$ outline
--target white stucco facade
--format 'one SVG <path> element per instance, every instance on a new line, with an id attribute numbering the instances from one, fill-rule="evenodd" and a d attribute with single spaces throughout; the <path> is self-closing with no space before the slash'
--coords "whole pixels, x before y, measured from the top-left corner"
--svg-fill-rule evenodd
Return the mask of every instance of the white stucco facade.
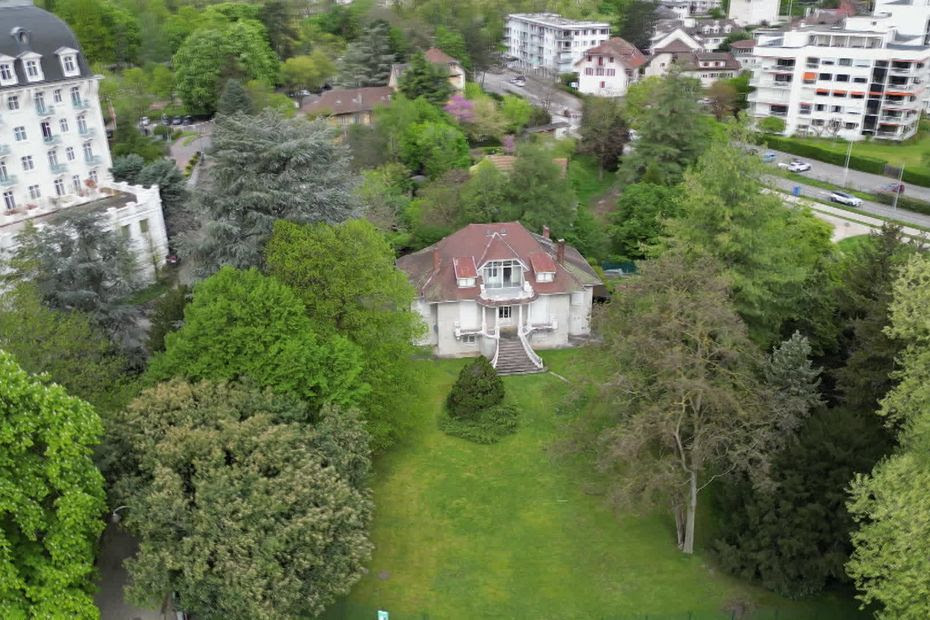
<path id="1" fill-rule="evenodd" d="M 584 51 L 606 41 L 610 34 L 610 25 L 605 22 L 583 21 L 570 20 L 553 13 L 534 13 L 530 14 L 509 14 L 506 20 L 503 43 L 509 55 L 513 56 L 521 67 L 528 69 L 544 69 L 554 73 L 567 73 L 573 71 L 573 66 L 581 57 Z"/>
<path id="2" fill-rule="evenodd" d="M 728 12 L 728 17 L 741 26 L 758 25 L 775 25 L 779 20 L 779 10 L 780 4 L 779 0 L 730 0 Z"/>

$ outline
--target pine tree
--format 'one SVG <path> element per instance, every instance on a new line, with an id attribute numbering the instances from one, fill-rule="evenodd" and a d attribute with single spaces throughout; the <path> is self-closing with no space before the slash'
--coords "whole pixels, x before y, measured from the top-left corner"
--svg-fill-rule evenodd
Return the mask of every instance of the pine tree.
<path id="1" fill-rule="evenodd" d="M 233 116 L 219 118 L 214 129 L 212 159 L 208 184 L 195 198 L 192 208 L 203 224 L 200 229 L 181 236 L 181 253 L 192 259 L 199 274 L 208 275 L 223 265 L 245 268 L 262 265 L 262 253 L 275 221 L 281 219 L 303 223 L 320 222 L 338 223 L 356 215 L 359 207 L 353 190 L 355 179 L 350 170 L 348 148 L 333 141 L 333 130 L 322 120 L 311 123 L 302 118 L 287 119 L 273 110 L 266 110 L 253 117 Z"/>
<path id="2" fill-rule="evenodd" d="M 216 112 L 220 115 L 231 115 L 236 113 L 251 114 L 255 113 L 254 105 L 248 92 L 240 80 L 232 79 L 228 79 L 225 84 L 223 90 L 218 99 Z"/>
<path id="3" fill-rule="evenodd" d="M 443 65 L 435 65 L 429 62 L 422 53 L 417 53 L 412 59 L 400 79 L 400 89 L 408 99 L 415 99 L 422 97 L 435 105 L 442 105 L 446 103 L 452 94 L 452 87 L 449 82 L 448 68 Z"/>
<path id="4" fill-rule="evenodd" d="M 475 418 L 483 411 L 498 405 L 503 401 L 505 395 L 503 382 L 487 359 L 483 356 L 479 356 L 464 366 L 461 371 L 447 398 L 446 407 L 450 415 L 455 418 Z"/>
<path id="5" fill-rule="evenodd" d="M 341 62 L 340 72 L 337 81 L 340 86 L 351 88 L 385 85 L 390 75 L 392 64 L 396 61 L 396 57 L 391 48 L 389 32 L 389 27 L 384 21 L 376 21 L 367 28 L 358 39 L 349 45 Z"/>

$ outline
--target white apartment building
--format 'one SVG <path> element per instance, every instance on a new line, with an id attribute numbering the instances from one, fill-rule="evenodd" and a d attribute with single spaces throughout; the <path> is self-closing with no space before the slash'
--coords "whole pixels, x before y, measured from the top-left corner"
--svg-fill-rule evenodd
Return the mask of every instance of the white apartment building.
<path id="1" fill-rule="evenodd" d="M 660 4 L 676 13 L 679 17 L 683 18 L 695 15 L 706 15 L 712 10 L 721 7 L 721 0 L 660 0 Z"/>
<path id="2" fill-rule="evenodd" d="M 895 19 L 888 14 L 846 18 L 842 25 L 828 26 L 819 25 L 805 26 L 786 32 L 761 32 L 754 51 L 757 61 L 750 84 L 757 88 L 749 97 L 751 115 L 758 119 L 770 116 L 782 117 L 786 123 L 785 134 L 836 136 L 849 140 L 859 140 L 867 136 L 893 140 L 906 140 L 916 133 L 921 112 L 925 109 L 930 68 L 930 49 L 923 35 L 904 35 L 895 28 Z M 930 7 L 925 7 L 926 15 L 930 15 Z"/>
<path id="3" fill-rule="evenodd" d="M 730 0 L 728 12 L 728 17 L 741 26 L 756 25 L 773 25 L 779 22 L 779 14 L 780 0 Z"/>
<path id="4" fill-rule="evenodd" d="M 64 22 L 50 13 L 34 6 L 30 0 L 0 0 L 0 109 L 0 250 L 11 248 L 14 234 L 26 220 L 47 221 L 51 213 L 70 207 L 116 196 L 121 191 L 114 186 L 110 172 L 111 161 L 98 93 L 99 76 L 93 75 L 74 35 Z M 127 232 L 136 232 L 137 248 L 155 249 L 162 262 L 167 252 L 167 242 L 158 192 L 133 188 L 123 193 L 134 198 L 118 202 L 136 205 L 109 220 Z M 123 215 L 132 212 L 138 215 L 137 221 L 126 221 Z M 148 254 L 142 264 L 151 264 Z"/>
<path id="5" fill-rule="evenodd" d="M 553 13 L 536 13 L 532 14 L 508 14 L 504 30 L 504 44 L 509 55 L 515 58 L 521 67 L 528 69 L 540 69 L 555 73 L 568 73 L 574 71 L 574 65 L 582 56 L 586 50 L 606 42 L 610 33 L 610 25 L 606 22 L 594 22 L 569 20 Z"/>

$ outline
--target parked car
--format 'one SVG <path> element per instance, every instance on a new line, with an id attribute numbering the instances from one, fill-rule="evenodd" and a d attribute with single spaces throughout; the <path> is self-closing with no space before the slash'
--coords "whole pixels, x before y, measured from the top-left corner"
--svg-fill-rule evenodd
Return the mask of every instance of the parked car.
<path id="1" fill-rule="evenodd" d="M 793 160 L 788 163 L 782 162 L 778 164 L 779 167 L 784 168 L 791 172 L 802 172 L 807 171 L 811 169 L 811 165 L 809 163 L 798 160 Z"/>
<path id="2" fill-rule="evenodd" d="M 171 121 L 171 125 L 173 125 L 177 126 L 182 124 L 183 120 L 183 118 L 179 116 L 175 116 Z"/>
<path id="3" fill-rule="evenodd" d="M 892 193 L 896 193 L 903 194 L 905 190 L 905 185 L 902 183 L 895 183 L 883 184 L 878 190 L 880 192 Z"/>
<path id="4" fill-rule="evenodd" d="M 193 120 L 192 116 L 188 115 L 183 118 L 183 124 L 185 125 L 189 125 L 193 124 Z"/>
<path id="5" fill-rule="evenodd" d="M 860 207 L 863 201 L 859 198 L 848 193 L 836 190 L 830 193 L 830 201 L 835 202 L 849 206 Z"/>
<path id="6" fill-rule="evenodd" d="M 144 127 L 147 127 L 150 123 L 150 118 L 146 116 L 142 116 L 140 120 L 140 125 Z"/>
<path id="7" fill-rule="evenodd" d="M 517 86 L 521 87 L 525 86 L 526 82 L 526 80 L 525 76 L 520 75 L 511 79 L 510 82 Z"/>
<path id="8" fill-rule="evenodd" d="M 772 151 L 768 151 L 762 154 L 761 158 L 764 163 L 770 163 L 775 161 L 777 157 L 776 153 Z"/>

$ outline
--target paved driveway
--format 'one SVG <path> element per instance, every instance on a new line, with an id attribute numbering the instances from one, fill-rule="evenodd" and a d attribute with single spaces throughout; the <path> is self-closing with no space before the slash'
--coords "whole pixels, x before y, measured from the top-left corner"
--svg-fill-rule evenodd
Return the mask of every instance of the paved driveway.
<path id="1" fill-rule="evenodd" d="M 802 159 L 809 162 L 813 166 L 811 170 L 803 173 L 807 176 L 838 185 L 843 185 L 844 175 L 844 167 L 776 151 L 779 155 L 779 160 Z M 881 185 L 896 181 L 898 179 L 849 169 L 846 187 L 857 190 L 874 193 Z M 911 197 L 930 202 L 930 188 L 905 183 L 905 196 Z M 852 152 L 855 154 L 855 145 Z"/>
<path id="2" fill-rule="evenodd" d="M 136 608 L 124 599 L 123 587 L 128 583 L 128 574 L 121 563 L 136 552 L 136 544 L 133 538 L 123 529 L 113 524 L 108 524 L 100 543 L 100 550 L 97 561 L 99 575 L 97 592 L 95 596 L 95 601 L 100 613 L 101 620 L 164 620 L 163 615 L 157 610 Z"/>
<path id="3" fill-rule="evenodd" d="M 529 74 L 525 75 L 527 79 L 525 87 L 518 87 L 508 81 L 519 74 L 509 68 L 500 73 L 486 72 L 483 87 L 486 91 L 498 94 L 512 94 L 525 98 L 535 105 L 549 110 L 554 122 L 565 121 L 570 123 L 569 134 L 577 135 L 581 119 L 582 103 L 580 99 L 560 89 L 551 81 Z M 567 110 L 571 113 L 568 117 L 564 113 Z"/>

